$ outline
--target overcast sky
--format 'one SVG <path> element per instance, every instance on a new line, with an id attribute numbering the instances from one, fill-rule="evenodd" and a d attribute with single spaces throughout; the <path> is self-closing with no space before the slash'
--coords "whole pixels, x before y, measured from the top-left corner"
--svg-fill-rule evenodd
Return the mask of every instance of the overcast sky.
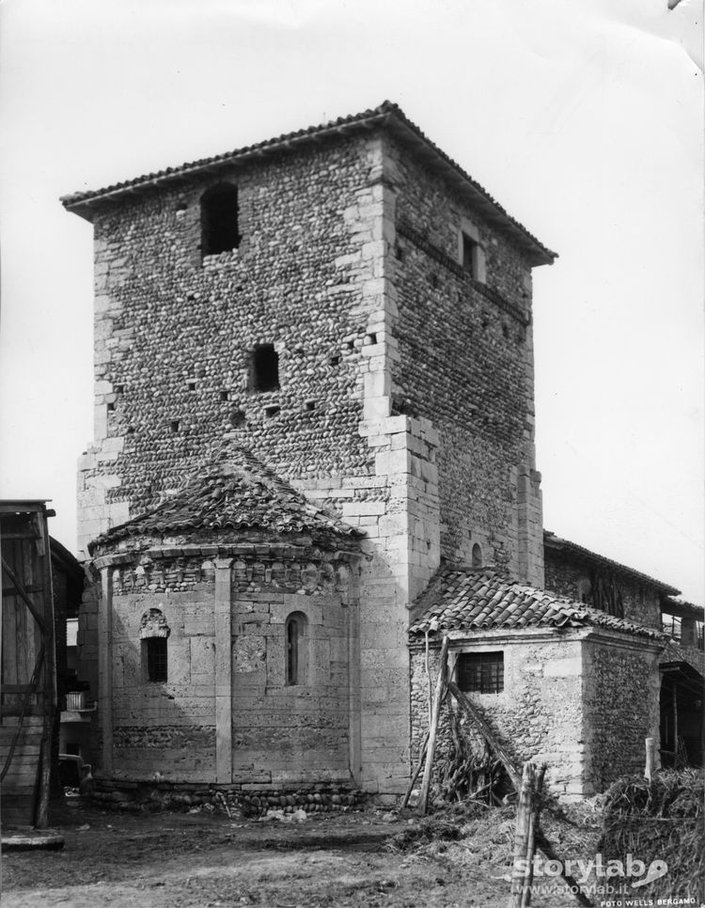
<path id="1" fill-rule="evenodd" d="M 226 151 L 391 100 L 561 258 L 534 272 L 538 466 L 543 474 L 545 527 L 680 588 L 690 601 L 704 599 L 703 366 L 703 141 L 702 0 L 684 0 L 671 12 L 665 0 L 145 0 L 4 0 L 0 5 L 0 231 L 2 278 L 0 353 L 0 496 L 53 499 L 52 534 L 75 551 L 75 460 L 92 440 L 92 227 L 61 208 L 58 196 Z"/>

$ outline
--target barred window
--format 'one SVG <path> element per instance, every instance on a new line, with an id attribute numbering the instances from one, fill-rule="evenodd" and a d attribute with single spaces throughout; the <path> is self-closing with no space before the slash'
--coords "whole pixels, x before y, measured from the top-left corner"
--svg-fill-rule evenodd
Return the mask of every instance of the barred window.
<path id="1" fill-rule="evenodd" d="M 462 653 L 458 660 L 458 685 L 463 691 L 485 693 L 498 693 L 504 690 L 504 664 L 502 651 L 492 651 L 494 652 L 471 653 Z"/>
<path id="2" fill-rule="evenodd" d="M 141 640 L 142 662 L 142 676 L 144 681 L 153 682 L 166 682 L 168 678 L 168 639 L 170 635 L 170 629 L 161 610 L 157 608 L 150 608 L 142 616 L 139 634 Z"/>

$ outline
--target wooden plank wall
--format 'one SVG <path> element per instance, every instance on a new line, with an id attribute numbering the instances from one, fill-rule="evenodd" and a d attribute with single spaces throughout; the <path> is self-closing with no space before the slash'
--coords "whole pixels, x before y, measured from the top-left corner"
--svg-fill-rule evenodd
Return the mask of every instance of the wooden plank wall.
<path id="1" fill-rule="evenodd" d="M 2 656 L 0 698 L 0 770 L 4 768 L 16 734 L 26 696 L 42 644 L 42 632 L 26 603 L 16 589 L 6 572 L 2 573 Z M 2 782 L 1 810 L 3 824 L 32 824 L 35 820 L 35 814 L 45 698 L 52 695 L 48 685 L 52 682 L 46 657 L 39 673 L 36 692 L 31 695 L 24 711 L 24 719 L 8 770 Z M 50 554 L 43 525 L 44 516 L 41 511 L 18 514 L 0 513 L 0 542 L 2 558 L 17 578 L 37 612 L 50 628 L 52 620 L 51 588 L 47 589 L 47 560 Z"/>
<path id="2" fill-rule="evenodd" d="M 2 801 L 1 805 L 3 825 L 31 825 L 34 821 L 35 805 L 43 722 L 41 716 L 27 716 L 24 721 L 13 757 L 6 776 L 2 783 Z M 3 717 L 0 727 L 0 767 L 4 767 L 19 719 L 18 717 Z"/>

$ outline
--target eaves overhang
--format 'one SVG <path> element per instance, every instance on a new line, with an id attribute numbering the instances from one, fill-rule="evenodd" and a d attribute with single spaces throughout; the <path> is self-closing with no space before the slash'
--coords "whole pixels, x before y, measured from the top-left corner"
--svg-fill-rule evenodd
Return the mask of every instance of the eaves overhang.
<path id="1" fill-rule="evenodd" d="M 425 135 L 417 125 L 410 121 L 396 104 L 386 101 L 377 108 L 277 137 L 230 152 L 148 174 L 99 189 L 79 192 L 61 197 L 61 202 L 67 210 L 92 222 L 96 213 L 131 196 L 153 189 L 186 183 L 193 177 L 205 174 L 220 175 L 261 160 L 290 153 L 301 148 L 318 145 L 352 135 L 383 129 L 403 144 L 429 169 L 443 177 L 454 191 L 473 205 L 492 226 L 508 235 L 524 253 L 532 266 L 552 263 L 557 256 L 509 214 L 489 193 Z"/>

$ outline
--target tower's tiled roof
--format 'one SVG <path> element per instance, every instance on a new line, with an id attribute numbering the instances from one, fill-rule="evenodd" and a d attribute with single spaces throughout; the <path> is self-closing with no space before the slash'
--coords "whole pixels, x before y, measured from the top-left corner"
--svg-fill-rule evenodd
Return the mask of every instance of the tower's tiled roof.
<path id="1" fill-rule="evenodd" d="M 424 166 L 442 174 L 459 194 L 467 196 L 488 221 L 506 232 L 527 253 L 533 264 L 550 264 L 557 255 L 546 247 L 522 225 L 508 214 L 504 208 L 477 182 L 423 133 L 419 127 L 407 118 L 399 106 L 387 100 L 378 107 L 276 137 L 242 148 L 148 174 L 99 189 L 79 192 L 65 196 L 60 200 L 67 209 L 91 220 L 94 210 L 99 206 L 149 188 L 169 183 L 175 184 L 195 174 L 219 172 L 273 155 L 279 155 L 349 134 L 367 132 L 374 128 L 383 127 L 422 158 Z"/>
<path id="2" fill-rule="evenodd" d="M 91 550 L 129 537 L 142 536 L 167 536 L 200 531 L 251 530 L 268 532 L 276 535 L 289 534 L 310 536 L 315 539 L 326 537 L 357 538 L 362 534 L 336 517 L 315 506 L 244 448 L 235 448 L 222 452 L 216 462 L 202 471 L 180 491 L 152 509 L 103 533 L 90 546 Z"/>
<path id="3" fill-rule="evenodd" d="M 666 641 L 666 636 L 656 629 L 640 625 L 542 590 L 508 580 L 493 570 L 461 570 L 442 568 L 436 579 L 422 596 L 419 604 L 423 610 L 410 627 L 410 634 L 419 634 L 428 631 L 480 631 L 493 629 L 558 628 L 593 626 Z"/>

